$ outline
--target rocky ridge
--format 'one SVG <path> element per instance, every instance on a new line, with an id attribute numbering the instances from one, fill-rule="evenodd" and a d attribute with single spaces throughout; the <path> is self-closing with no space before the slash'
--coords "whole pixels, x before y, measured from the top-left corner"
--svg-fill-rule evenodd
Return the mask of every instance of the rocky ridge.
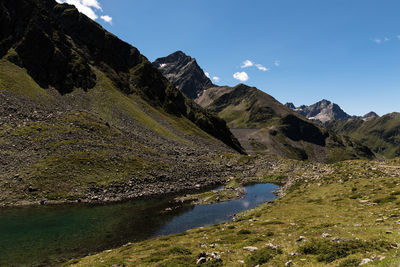
<path id="1" fill-rule="evenodd" d="M 185 54 L 181 51 L 178 51 L 166 57 L 156 59 L 152 64 L 171 82 L 182 92 L 187 96 L 192 99 L 196 98 L 205 90 L 209 88 L 214 86 L 211 80 L 206 76 L 204 72 L 201 68 L 197 63 L 196 59 L 190 57 Z"/>

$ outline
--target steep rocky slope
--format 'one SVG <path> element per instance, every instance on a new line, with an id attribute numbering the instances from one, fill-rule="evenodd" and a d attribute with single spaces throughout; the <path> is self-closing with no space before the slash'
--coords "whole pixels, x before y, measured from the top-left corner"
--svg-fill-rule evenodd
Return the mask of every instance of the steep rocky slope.
<path id="1" fill-rule="evenodd" d="M 290 108 L 307 118 L 313 120 L 323 123 L 336 120 L 347 120 L 351 118 L 351 116 L 342 110 L 340 106 L 336 104 L 324 99 L 324 100 L 318 102 L 312 105 L 308 106 L 304 105 L 297 107 L 294 106 L 293 103 L 286 103 L 285 105 Z"/>
<path id="2" fill-rule="evenodd" d="M 180 90 L 188 97 L 194 99 L 198 97 L 203 91 L 213 86 L 211 80 L 206 76 L 204 72 L 197 63 L 195 59 L 188 56 L 181 51 L 177 51 L 169 56 L 157 59 L 153 64 L 160 72 Z"/>
<path id="3" fill-rule="evenodd" d="M 368 146 L 375 152 L 391 158 L 400 156 L 400 113 L 392 113 L 379 117 L 374 113 L 370 113 L 361 118 L 345 121 L 334 121 L 325 125 L 338 133 L 346 134 Z"/>
<path id="4" fill-rule="evenodd" d="M 50 0 L 0 0 L 0 203 L 27 203 L 35 201 L 64 200 L 116 200 L 143 195 L 156 194 L 222 182 L 235 168 L 226 169 L 224 162 L 212 160 L 222 152 L 242 151 L 240 145 L 228 129 L 225 122 L 206 111 L 183 95 L 135 48 L 107 32 L 99 25 L 77 11 L 75 7 Z"/>
<path id="5" fill-rule="evenodd" d="M 222 118 L 226 120 L 232 131 L 248 152 L 253 153 L 271 154 L 303 160 L 307 159 L 324 162 L 332 162 L 345 159 L 364 158 L 372 158 L 373 154 L 368 148 L 355 141 L 345 136 L 339 135 L 319 125 L 307 120 L 297 113 L 280 103 L 272 97 L 256 88 L 241 84 L 234 87 L 215 87 L 207 89 L 195 100 L 200 105 L 217 114 Z"/>

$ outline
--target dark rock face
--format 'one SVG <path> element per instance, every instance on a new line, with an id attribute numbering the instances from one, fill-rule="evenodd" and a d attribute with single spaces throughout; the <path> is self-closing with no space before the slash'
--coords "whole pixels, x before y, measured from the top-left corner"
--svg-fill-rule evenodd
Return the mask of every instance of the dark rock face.
<path id="1" fill-rule="evenodd" d="M 289 102 L 284 105 L 289 108 L 294 110 L 295 109 L 296 109 L 295 105 L 293 103 Z"/>
<path id="2" fill-rule="evenodd" d="M 213 86 L 213 84 L 209 78 L 205 75 L 204 71 L 200 68 L 195 59 L 188 56 L 181 51 L 177 51 L 169 56 L 157 59 L 153 64 L 161 73 L 181 91 L 187 96 L 192 99 L 196 98 L 205 90 Z"/>
<path id="3" fill-rule="evenodd" d="M 222 120 L 207 112 L 188 99 L 178 90 L 134 47 L 120 40 L 115 36 L 106 31 L 98 24 L 79 12 L 74 6 L 66 4 L 59 4 L 53 0 L 0 0 L 0 58 L 6 55 L 10 61 L 26 69 L 29 75 L 43 88 L 53 87 L 61 94 L 68 94 L 76 88 L 87 90 L 93 88 L 96 84 L 95 68 L 103 72 L 114 84 L 121 91 L 126 94 L 137 94 L 149 103 L 177 116 L 184 116 L 197 123 L 199 127 L 239 151 L 243 150 Z"/>
<path id="4" fill-rule="evenodd" d="M 351 116 L 345 112 L 336 104 L 324 99 L 324 100 L 318 102 L 310 106 L 303 105 L 296 108 L 292 108 L 295 106 L 287 106 L 293 109 L 300 114 L 309 119 L 319 121 L 323 123 L 334 120 L 347 120 L 351 118 Z"/>
<path id="5" fill-rule="evenodd" d="M 330 135 L 326 131 L 324 132 L 312 123 L 308 122 L 293 115 L 287 115 L 281 119 L 281 130 L 286 136 L 295 141 L 305 141 L 322 146 L 325 146 L 325 139 Z"/>

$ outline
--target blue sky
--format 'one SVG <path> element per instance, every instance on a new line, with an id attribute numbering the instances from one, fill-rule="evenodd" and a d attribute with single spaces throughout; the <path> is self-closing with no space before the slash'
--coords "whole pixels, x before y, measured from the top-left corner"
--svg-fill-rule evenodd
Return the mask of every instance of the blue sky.
<path id="1" fill-rule="evenodd" d="M 108 30 L 139 49 L 151 61 L 179 50 L 197 59 L 200 66 L 213 77 L 220 77 L 218 85 L 234 85 L 241 82 L 233 77 L 245 79 L 247 73 L 248 79 L 245 83 L 258 88 L 273 96 L 282 103 L 292 102 L 296 105 L 311 104 L 324 98 L 339 104 L 345 111 L 352 115 L 362 115 L 372 110 L 381 115 L 389 112 L 400 111 L 399 103 L 400 97 L 400 1 L 396 0 L 254 0 L 250 1 L 222 0 L 57 0 L 80 3 L 89 7 L 97 14 L 96 20 Z M 261 65 L 242 68 L 245 60 Z M 268 68 L 267 72 L 259 69 L 263 67 Z"/>

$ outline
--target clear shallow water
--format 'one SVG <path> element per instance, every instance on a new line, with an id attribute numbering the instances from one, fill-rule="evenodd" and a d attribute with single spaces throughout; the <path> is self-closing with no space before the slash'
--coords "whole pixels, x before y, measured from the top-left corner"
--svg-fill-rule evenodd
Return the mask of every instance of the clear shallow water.
<path id="1" fill-rule="evenodd" d="M 103 205 L 73 205 L 51 206 L 0 209 L 0 266 L 46 266 L 63 262 L 69 259 L 115 247 L 131 242 L 139 241 L 158 236 L 182 232 L 197 227 L 215 224 L 231 220 L 234 214 L 253 208 L 265 202 L 277 198 L 271 191 L 278 190 L 278 186 L 271 184 L 257 184 L 245 187 L 247 193 L 243 199 L 208 205 L 186 205 L 171 203 L 171 197 L 131 201 L 122 203 Z M 165 208 L 172 208 L 172 211 L 166 211 Z"/>

